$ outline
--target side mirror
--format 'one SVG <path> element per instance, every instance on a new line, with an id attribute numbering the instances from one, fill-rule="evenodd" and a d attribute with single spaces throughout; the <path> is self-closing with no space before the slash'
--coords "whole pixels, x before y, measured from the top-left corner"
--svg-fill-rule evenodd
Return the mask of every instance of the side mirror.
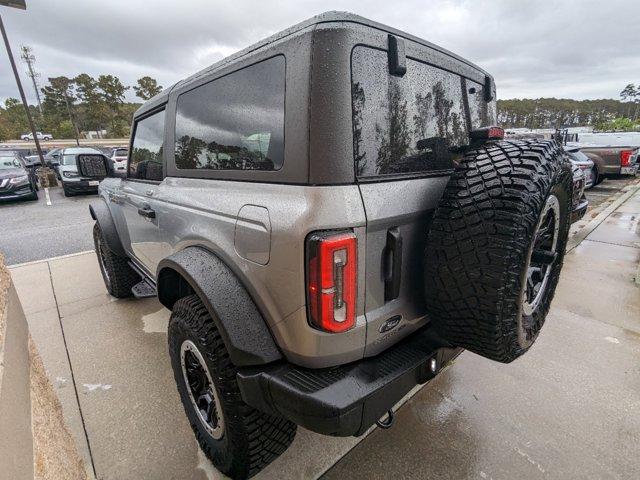
<path id="1" fill-rule="evenodd" d="M 105 156 L 101 154 L 79 154 L 77 157 L 76 162 L 79 175 L 86 178 L 94 178 L 101 179 L 107 177 L 115 177 L 111 161 Z"/>

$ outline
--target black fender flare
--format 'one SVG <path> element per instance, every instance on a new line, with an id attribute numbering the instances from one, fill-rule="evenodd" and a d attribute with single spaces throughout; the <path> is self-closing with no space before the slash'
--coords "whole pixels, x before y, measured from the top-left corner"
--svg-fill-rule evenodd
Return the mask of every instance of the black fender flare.
<path id="1" fill-rule="evenodd" d="M 229 352 L 231 361 L 237 366 L 261 365 L 273 362 L 282 358 L 280 353 L 262 315 L 244 286 L 230 268 L 217 256 L 204 248 L 192 246 L 175 253 L 161 261 L 157 268 L 157 292 L 159 301 L 167 308 L 171 310 L 178 299 L 191 293 L 188 287 L 200 297 L 216 325 Z"/>
<path id="2" fill-rule="evenodd" d="M 126 251 L 125 251 L 116 229 L 115 224 L 108 206 L 104 200 L 99 200 L 101 201 L 90 203 L 89 208 L 91 216 L 99 225 L 107 242 L 109 249 L 118 256 L 127 257 Z"/>

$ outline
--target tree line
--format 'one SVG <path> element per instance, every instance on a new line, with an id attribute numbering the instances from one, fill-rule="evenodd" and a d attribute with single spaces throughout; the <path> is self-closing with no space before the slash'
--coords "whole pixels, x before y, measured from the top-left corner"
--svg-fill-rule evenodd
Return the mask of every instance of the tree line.
<path id="1" fill-rule="evenodd" d="M 506 128 L 554 128 L 578 126 L 591 126 L 599 130 L 631 131 L 640 129 L 640 84 L 637 89 L 633 84 L 629 84 L 620 93 L 620 100 L 611 99 L 589 100 L 558 99 L 554 98 L 497 100 L 498 120 L 500 125 Z"/>
<path id="2" fill-rule="evenodd" d="M 37 130 L 50 133 L 56 138 L 64 138 L 83 137 L 82 132 L 95 131 L 99 132 L 106 131 L 106 138 L 128 137 L 132 115 L 141 103 L 125 102 L 125 94 L 131 87 L 140 99 L 147 100 L 163 90 L 156 80 L 148 76 L 141 77 L 133 87 L 125 86 L 118 77 L 108 74 L 100 75 L 96 78 L 84 73 L 72 78 L 62 76 L 49 78 L 47 85 L 41 88 L 42 98 L 41 109 L 36 106 L 29 105 Z M 0 106 L 0 141 L 18 138 L 29 130 L 26 114 L 20 100 L 10 98 L 5 101 L 4 107 Z"/>
<path id="3" fill-rule="evenodd" d="M 140 100 L 147 100 L 163 90 L 156 80 L 148 76 L 141 77 L 133 87 L 125 86 L 117 76 L 107 74 L 96 77 L 83 73 L 73 78 L 63 76 L 49 78 L 47 85 L 42 88 L 42 109 L 32 105 L 29 107 L 38 130 L 53 134 L 54 138 L 83 138 L 83 132 L 95 131 L 99 132 L 106 131 L 107 139 L 128 136 L 132 115 L 141 103 L 125 102 L 125 94 L 131 87 Z M 631 131 L 640 129 L 640 85 L 628 84 L 620 93 L 620 99 L 579 100 L 550 98 L 497 100 L 498 124 L 506 128 L 556 128 L 578 126 L 591 126 L 599 130 Z M 8 98 L 0 109 L 0 141 L 18 138 L 29 130 L 27 119 L 22 105 L 18 99 Z"/>

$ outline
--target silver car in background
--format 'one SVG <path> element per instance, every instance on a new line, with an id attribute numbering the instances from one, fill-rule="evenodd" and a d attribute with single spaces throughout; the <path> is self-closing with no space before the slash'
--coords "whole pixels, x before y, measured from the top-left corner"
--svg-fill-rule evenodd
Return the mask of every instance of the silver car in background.
<path id="1" fill-rule="evenodd" d="M 597 177 L 597 173 L 594 169 L 594 162 L 581 151 L 579 147 L 575 146 L 565 146 L 564 148 L 570 159 L 571 163 L 579 168 L 584 175 L 585 183 L 584 189 L 590 189 L 595 185 Z"/>

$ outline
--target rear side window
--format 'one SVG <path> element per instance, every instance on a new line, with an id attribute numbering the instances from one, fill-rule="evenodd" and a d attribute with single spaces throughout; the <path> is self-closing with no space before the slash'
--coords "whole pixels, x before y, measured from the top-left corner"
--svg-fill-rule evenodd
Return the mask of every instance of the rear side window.
<path id="1" fill-rule="evenodd" d="M 177 101 L 175 144 L 175 161 L 177 169 L 244 170 L 277 170 L 282 167 L 284 159 L 284 124 L 285 60 L 283 56 L 277 56 L 207 83 L 180 95 Z"/>
<path id="2" fill-rule="evenodd" d="M 457 150 L 469 142 L 463 87 L 467 88 L 460 76 L 419 61 L 407 58 L 407 72 L 403 77 L 389 75 L 387 52 L 358 45 L 352 52 L 352 99 L 355 169 L 358 177 L 366 177 L 440 171 L 450 169 Z M 486 107 L 476 102 L 483 101 L 479 88 L 472 100 L 474 104 L 470 117 L 475 129 L 488 121 L 489 112 Z"/>
<path id="3" fill-rule="evenodd" d="M 135 123 L 134 136 L 132 144 L 132 149 L 129 164 L 128 178 L 145 180 L 160 181 L 163 179 L 163 146 L 165 114 L 164 110 L 139 120 Z"/>

